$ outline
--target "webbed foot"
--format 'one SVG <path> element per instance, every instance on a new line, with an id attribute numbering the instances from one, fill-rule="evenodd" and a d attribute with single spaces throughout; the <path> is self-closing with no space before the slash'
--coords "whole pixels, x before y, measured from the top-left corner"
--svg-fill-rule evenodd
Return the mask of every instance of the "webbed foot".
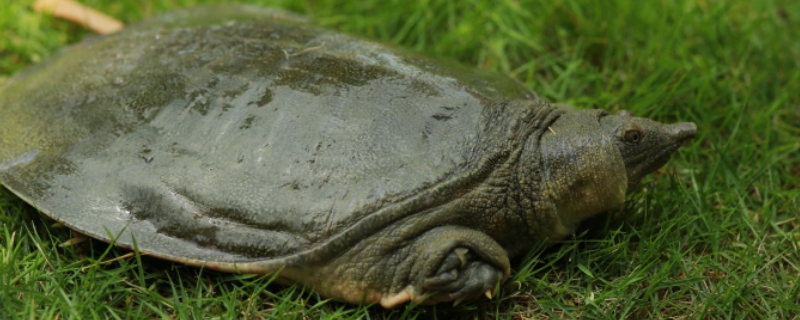
<path id="1" fill-rule="evenodd" d="M 406 241 L 399 242 L 395 233 L 391 237 L 381 234 L 377 234 L 348 251 L 308 276 L 296 277 L 323 295 L 340 297 L 352 303 L 378 303 L 385 308 L 390 309 L 410 302 L 426 305 L 451 301 L 458 303 L 485 295 L 490 298 L 494 296 L 496 286 L 508 277 L 510 270 L 508 254 L 502 246 L 484 232 L 460 226 L 441 226 L 422 232 L 413 232 Z"/>
<path id="2" fill-rule="evenodd" d="M 503 277 L 503 270 L 481 260 L 466 248 L 457 247 L 445 257 L 435 275 L 425 279 L 423 284 L 427 292 L 438 292 L 433 298 L 434 302 L 453 300 L 457 306 L 461 301 L 477 298 L 484 294 L 491 299 L 497 284 Z"/>

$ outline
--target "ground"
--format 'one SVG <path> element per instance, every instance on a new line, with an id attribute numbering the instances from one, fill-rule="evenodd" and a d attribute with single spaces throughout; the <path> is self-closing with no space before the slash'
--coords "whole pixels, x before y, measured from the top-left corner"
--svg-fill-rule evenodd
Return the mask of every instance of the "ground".
<path id="1" fill-rule="evenodd" d="M 550 101 L 572 104 L 579 108 L 625 109 L 663 122 L 692 121 L 698 125 L 698 138 L 682 148 L 666 167 L 647 179 L 621 210 L 591 221 L 574 237 L 547 251 L 536 250 L 515 262 L 511 277 L 493 300 L 483 299 L 454 307 L 447 305 L 431 307 L 411 306 L 390 311 L 374 307 L 358 307 L 320 299 L 301 288 L 270 285 L 268 279 L 207 271 L 135 255 L 100 266 L 100 262 L 129 253 L 98 242 L 83 247 L 62 249 L 56 245 L 70 238 L 70 231 L 52 227 L 50 221 L 0 187 L 0 318 L 179 318 L 183 319 L 218 318 L 468 318 L 472 319 L 605 318 L 797 318 L 800 313 L 800 221 L 800 71 L 800 2 L 793 0 L 665 0 L 661 1 L 523 0 L 387 0 L 345 1 L 279 0 L 258 2 L 303 13 L 323 25 L 516 77 Z M 30 1 L 8 0 L 0 8 L 0 82 L 88 33 L 80 27 L 31 12 Z M 90 1 L 82 2 L 128 23 L 168 10 L 210 1 Z"/>

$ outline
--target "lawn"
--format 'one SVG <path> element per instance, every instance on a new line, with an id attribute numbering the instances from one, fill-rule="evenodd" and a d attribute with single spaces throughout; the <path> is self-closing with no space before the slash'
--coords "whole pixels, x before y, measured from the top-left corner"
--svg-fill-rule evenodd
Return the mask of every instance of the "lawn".
<path id="1" fill-rule="evenodd" d="M 351 1 L 276 0 L 258 2 L 306 14 L 319 24 L 372 39 L 389 42 L 519 79 L 551 102 L 569 103 L 579 108 L 625 109 L 663 122 L 692 121 L 698 125 L 698 138 L 680 149 L 667 166 L 647 179 L 619 211 L 588 221 L 574 237 L 551 249 L 533 251 L 525 258 L 514 261 L 512 275 L 492 301 L 484 298 L 457 306 L 409 306 L 387 311 L 378 307 L 354 306 L 321 299 L 307 289 L 269 284 L 269 279 L 208 271 L 136 255 L 100 266 L 100 262 L 129 253 L 98 242 L 64 249 L 56 245 L 70 238 L 70 230 L 49 226 L 53 222 L 0 186 L 0 318 L 51 319 L 131 318 L 230 319 L 290 318 L 367 319 L 425 318 L 504 319 L 575 318 L 800 319 L 800 114 L 800 0 L 671 0 L 647 1 L 539 0 L 373 0 Z M 88 34 L 82 27 L 32 12 L 28 0 L 4 0 L 0 10 L 0 82 Z M 89 0 L 81 2 L 128 23 L 170 10 L 207 1 L 109 1 Z"/>

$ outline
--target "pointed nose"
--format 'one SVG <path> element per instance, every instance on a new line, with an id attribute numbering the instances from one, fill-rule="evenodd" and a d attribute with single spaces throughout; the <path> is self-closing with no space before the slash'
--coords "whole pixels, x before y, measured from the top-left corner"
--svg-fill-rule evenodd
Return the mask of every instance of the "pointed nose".
<path id="1" fill-rule="evenodd" d="M 697 129 L 695 124 L 691 122 L 685 122 L 683 123 L 678 123 L 670 125 L 670 131 L 674 139 L 680 142 L 686 141 L 695 137 Z"/>

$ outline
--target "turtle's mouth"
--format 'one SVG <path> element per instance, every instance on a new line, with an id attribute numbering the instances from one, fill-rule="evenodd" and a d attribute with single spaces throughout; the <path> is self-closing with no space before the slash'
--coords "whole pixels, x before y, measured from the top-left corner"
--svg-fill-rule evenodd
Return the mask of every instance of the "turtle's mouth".
<path id="1" fill-rule="evenodd" d="M 672 153 L 679 148 L 683 141 L 678 142 L 671 142 L 656 146 L 650 150 L 656 151 L 655 154 L 643 153 L 629 161 L 630 165 L 634 167 L 634 169 L 629 175 L 629 185 L 637 185 L 644 176 L 659 169 L 669 161 Z"/>
<path id="2" fill-rule="evenodd" d="M 629 193 L 634 190 L 644 176 L 661 168 L 670 160 L 672 154 L 682 145 L 695 137 L 696 133 L 696 127 L 694 123 L 679 123 L 668 126 L 669 137 L 666 141 L 649 148 L 649 151 L 640 153 L 640 154 L 626 161 L 626 167 L 633 168 L 628 175 L 629 181 L 627 191 Z"/>

